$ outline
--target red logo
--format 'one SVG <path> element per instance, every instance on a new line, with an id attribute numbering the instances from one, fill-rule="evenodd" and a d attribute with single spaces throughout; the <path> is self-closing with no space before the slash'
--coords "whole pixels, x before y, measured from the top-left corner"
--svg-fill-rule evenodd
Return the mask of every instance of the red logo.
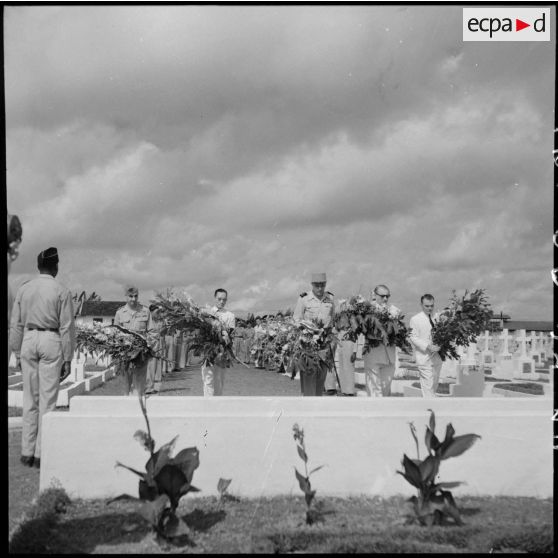
<path id="1" fill-rule="evenodd" d="M 530 24 L 525 22 L 520 19 L 517 19 L 516 17 L 516 32 L 524 29 L 531 26 L 530 25 Z"/>

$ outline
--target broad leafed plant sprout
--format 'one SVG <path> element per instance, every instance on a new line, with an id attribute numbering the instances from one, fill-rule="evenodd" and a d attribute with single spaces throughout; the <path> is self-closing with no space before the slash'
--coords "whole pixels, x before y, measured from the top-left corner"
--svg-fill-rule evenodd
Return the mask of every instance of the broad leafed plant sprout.
<path id="1" fill-rule="evenodd" d="M 448 489 L 457 487 L 464 483 L 460 481 L 452 482 L 436 482 L 441 461 L 461 455 L 473 445 L 480 436 L 476 434 L 467 434 L 454 437 L 455 431 L 451 423 L 447 423 L 445 437 L 441 442 L 435 434 L 435 413 L 429 408 L 431 414 L 429 423 L 426 427 L 425 444 L 428 454 L 424 460 L 420 460 L 419 444 L 414 424 L 410 422 L 410 429 L 417 448 L 417 459 L 413 459 L 404 454 L 402 462 L 404 471 L 397 471 L 413 486 L 417 489 L 419 495 L 409 498 L 415 518 L 421 525 L 440 525 L 445 517 L 451 517 L 457 525 L 462 525 L 461 517 L 452 494 Z"/>
<path id="2" fill-rule="evenodd" d="M 156 533 L 166 539 L 170 539 L 188 534 L 190 528 L 175 514 L 181 497 L 190 492 L 200 491 L 191 484 L 194 472 L 199 466 L 199 452 L 197 447 L 191 447 L 181 450 L 172 458 L 173 449 L 178 436 L 174 437 L 169 443 L 165 444 L 155 451 L 155 442 L 151 436 L 150 426 L 147 414 L 145 396 L 139 398 L 141 409 L 146 421 L 147 431 L 139 430 L 134 434 L 134 438 L 139 441 L 150 455 L 145 467 L 145 472 L 139 471 L 117 461 L 116 466 L 125 468 L 139 476 L 139 498 L 124 494 L 112 499 L 108 503 L 122 499 L 132 499 L 142 502 L 138 512 L 150 522 Z"/>
<path id="3" fill-rule="evenodd" d="M 309 525 L 323 520 L 323 514 L 320 506 L 315 505 L 312 507 L 315 498 L 316 490 L 312 490 L 310 479 L 311 475 L 323 467 L 323 465 L 316 467 L 308 472 L 308 457 L 306 451 L 304 439 L 304 432 L 296 422 L 293 426 L 293 435 L 294 439 L 297 443 L 297 450 L 300 457 L 304 461 L 305 475 L 302 475 L 295 466 L 295 474 L 299 484 L 300 488 L 304 494 L 305 500 L 307 506 L 306 517 L 306 523 Z"/>

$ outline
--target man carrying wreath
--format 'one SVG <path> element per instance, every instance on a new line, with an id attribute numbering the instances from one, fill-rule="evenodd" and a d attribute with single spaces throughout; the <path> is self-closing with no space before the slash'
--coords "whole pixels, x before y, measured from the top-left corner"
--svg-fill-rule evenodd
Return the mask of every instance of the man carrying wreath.
<path id="1" fill-rule="evenodd" d="M 312 293 L 305 292 L 301 294 L 297 302 L 293 315 L 293 320 L 295 324 L 299 324 L 302 320 L 319 320 L 324 327 L 330 326 L 335 312 L 335 305 L 333 297 L 333 293 L 325 290 L 327 280 L 325 273 L 313 273 L 311 277 Z M 319 369 L 311 372 L 300 373 L 301 389 L 304 396 L 322 396 L 325 386 L 327 395 L 335 395 L 336 391 L 335 387 L 336 383 L 331 367 L 324 366 Z"/>
<path id="2" fill-rule="evenodd" d="M 147 306 L 142 305 L 138 301 L 139 292 L 137 287 L 132 285 L 128 285 L 124 288 L 127 299 L 127 304 L 118 309 L 115 315 L 114 324 L 132 332 L 139 334 L 147 340 L 149 345 L 153 345 L 157 336 L 154 325 L 151 313 Z M 147 374 L 148 361 L 136 364 L 128 363 L 122 365 L 124 374 L 126 379 L 126 387 L 127 395 L 143 395 L 145 391 Z"/>
<path id="3" fill-rule="evenodd" d="M 433 316 L 433 312 L 435 300 L 431 294 L 424 294 L 421 298 L 422 311 L 411 318 L 410 323 L 411 330 L 410 339 L 415 351 L 415 358 L 420 374 L 420 382 L 422 394 L 424 398 L 435 398 L 442 364 L 442 360 L 438 352 L 440 347 L 432 343 L 432 338 L 431 333 L 435 323 L 437 320 L 437 316 Z"/>
<path id="4" fill-rule="evenodd" d="M 395 344 L 386 344 L 381 341 L 373 341 L 366 339 L 364 343 L 373 344 L 363 350 L 363 361 L 365 373 L 366 386 L 366 390 L 369 397 L 387 397 L 391 395 L 391 385 L 395 372 L 396 347 Z M 374 288 L 373 293 L 375 302 L 381 307 L 387 310 L 394 315 L 398 314 L 399 310 L 393 305 L 388 306 L 388 302 L 391 295 L 389 288 L 385 285 L 381 284 Z"/>
<path id="5" fill-rule="evenodd" d="M 210 363 L 204 362 L 201 368 L 204 395 L 205 397 L 216 396 L 221 396 L 223 393 L 224 380 L 226 367 L 229 363 L 222 361 Z M 209 310 L 204 312 L 218 319 L 224 327 L 223 335 L 227 344 L 231 345 L 231 336 L 235 328 L 235 317 L 233 313 L 225 309 L 228 297 L 228 292 L 222 288 L 217 288 L 214 293 L 215 305 Z"/>

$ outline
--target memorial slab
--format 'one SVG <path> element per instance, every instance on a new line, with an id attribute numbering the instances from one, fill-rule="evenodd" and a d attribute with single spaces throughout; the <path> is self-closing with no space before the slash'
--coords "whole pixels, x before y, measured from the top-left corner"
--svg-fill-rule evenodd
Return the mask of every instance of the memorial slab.
<path id="1" fill-rule="evenodd" d="M 292 467 L 301 465 L 291 431 L 295 422 L 304 429 L 311 467 L 326 465 L 311 479 L 319 494 L 337 496 L 413 494 L 406 482 L 397 473 L 404 452 L 413 457 L 417 454 L 407 423 L 414 422 L 422 439 L 430 408 L 436 412 L 438 436 L 443 436 L 447 422 L 452 422 L 457 434 L 476 433 L 483 437 L 464 455 L 443 462 L 439 477 L 445 481 L 463 480 L 469 484 L 456 490 L 456 494 L 551 497 L 553 493 L 551 399 L 460 398 L 458 405 L 454 398 L 345 398 L 163 397 L 148 398 L 147 405 L 152 434 L 158 448 L 179 434 L 175 451 L 196 445 L 200 451 L 200 466 L 194 476 L 194 484 L 201 489 L 200 496 L 216 495 L 218 478 L 233 478 L 236 495 L 246 497 L 297 494 L 298 486 Z M 135 432 L 147 428 L 135 397 L 77 397 L 72 399 L 69 413 L 49 413 L 44 416 L 40 486 L 43 490 L 56 478 L 72 497 L 103 498 L 126 493 L 137 495 L 138 478 L 129 471 L 114 467 L 116 460 L 142 471 L 149 456 L 133 437 Z"/>

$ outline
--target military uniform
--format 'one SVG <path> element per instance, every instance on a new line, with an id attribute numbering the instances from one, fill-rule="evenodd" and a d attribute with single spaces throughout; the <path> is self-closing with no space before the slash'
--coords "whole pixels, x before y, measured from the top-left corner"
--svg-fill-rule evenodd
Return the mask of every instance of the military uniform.
<path id="1" fill-rule="evenodd" d="M 37 277 L 23 284 L 17 291 L 11 317 L 10 328 L 10 347 L 15 352 L 20 352 L 23 383 L 22 457 L 33 458 L 39 463 L 41 452 L 41 422 L 44 414 L 55 409 L 58 395 L 61 372 L 63 363 L 71 362 L 75 348 L 75 334 L 74 315 L 71 292 L 55 280 L 54 276 L 43 272 Z M 39 255 L 48 254 L 50 250 L 54 250 L 58 263 L 58 257 L 55 249 L 49 249 Z"/>
<path id="2" fill-rule="evenodd" d="M 307 293 L 305 292 L 301 294 L 297 302 L 293 315 L 293 320 L 295 323 L 305 320 L 311 320 L 316 319 L 321 321 L 325 327 L 331 324 L 335 310 L 334 296 L 332 292 L 326 291 L 321 301 L 313 292 Z M 300 374 L 301 388 L 303 395 L 308 396 L 322 396 L 324 388 L 328 390 L 336 390 L 336 380 L 332 369 L 323 369 L 311 374 L 306 373 Z"/>
<path id="3" fill-rule="evenodd" d="M 136 309 L 132 309 L 128 304 L 118 309 L 115 315 L 114 324 L 139 334 L 146 338 L 149 342 L 153 342 L 154 327 L 151 313 L 147 307 L 139 303 Z M 141 366 L 132 368 L 126 365 L 123 371 L 126 375 L 128 396 L 132 393 L 137 394 L 143 394 L 145 390 L 146 379 L 148 362 L 144 362 Z"/>

